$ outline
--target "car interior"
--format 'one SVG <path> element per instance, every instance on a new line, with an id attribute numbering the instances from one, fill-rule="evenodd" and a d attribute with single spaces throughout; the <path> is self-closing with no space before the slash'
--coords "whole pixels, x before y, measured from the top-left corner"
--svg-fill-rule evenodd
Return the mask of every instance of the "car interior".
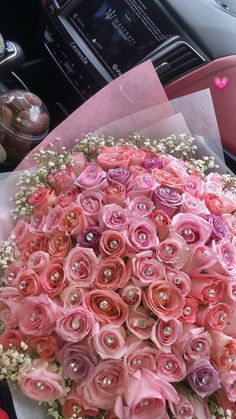
<path id="1" fill-rule="evenodd" d="M 26 90 L 37 96 L 45 103 L 50 115 L 50 130 L 54 128 L 76 109 L 108 83 L 138 64 L 150 58 L 170 100 L 203 89 L 210 89 L 214 105 L 223 145 L 226 163 L 231 170 L 236 172 L 236 120 L 235 116 L 236 102 L 236 0 L 33 0 L 1 0 L 0 25 L 0 98 L 11 90 Z M 15 415 L 10 405 L 8 391 L 5 387 L 1 392 L 1 404 L 13 419 Z M 13 171 L 19 161 L 7 157 L 5 162 L 0 163 L 0 172 Z"/>

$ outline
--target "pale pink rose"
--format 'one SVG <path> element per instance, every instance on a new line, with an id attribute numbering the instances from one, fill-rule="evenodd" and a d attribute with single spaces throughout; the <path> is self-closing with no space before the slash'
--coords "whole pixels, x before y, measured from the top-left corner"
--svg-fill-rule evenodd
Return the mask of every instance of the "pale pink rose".
<path id="1" fill-rule="evenodd" d="M 117 396 L 123 394 L 126 388 L 128 375 L 124 365 L 123 361 L 119 360 L 102 360 L 95 368 L 93 373 L 87 381 L 83 390 L 83 396 L 85 400 L 89 402 L 93 406 L 102 409 L 106 410 L 113 409 Z"/>
<path id="2" fill-rule="evenodd" d="M 136 280 L 132 279 L 127 284 L 126 286 L 122 288 L 119 292 L 125 303 L 131 308 L 137 309 L 141 302 L 142 296 L 142 289 L 133 282 Z"/>
<path id="3" fill-rule="evenodd" d="M 231 281 L 227 281 L 224 294 L 222 301 L 227 304 L 234 308 L 236 308 L 236 279 L 232 279 Z"/>
<path id="4" fill-rule="evenodd" d="M 201 245 L 194 251 L 190 253 L 189 252 L 189 257 L 187 262 L 184 268 L 184 271 L 189 274 L 195 276 L 199 274 L 203 271 L 205 270 L 205 271 L 211 268 L 216 264 L 217 260 L 217 255 L 216 251 L 206 245 Z"/>
<path id="5" fill-rule="evenodd" d="M 28 236 L 30 232 L 29 231 L 29 224 L 25 221 L 21 219 L 20 219 L 15 226 L 12 231 L 11 234 L 14 238 L 14 242 L 17 248 L 18 247 L 20 250 L 22 247 L 22 245 Z"/>
<path id="6" fill-rule="evenodd" d="M 60 294 L 60 299 L 62 300 L 64 308 L 65 307 L 72 307 L 81 305 L 82 301 L 82 298 L 85 292 L 85 289 L 80 287 L 79 285 L 75 284 L 76 285 L 71 285 L 62 290 Z"/>
<path id="7" fill-rule="evenodd" d="M 194 251 L 199 247 L 207 242 L 210 237 L 212 229 L 212 225 L 200 217 L 192 214 L 183 214 L 181 213 L 174 216 L 172 220 L 171 227 L 173 231 L 183 237 L 190 249 Z"/>
<path id="8" fill-rule="evenodd" d="M 165 321 L 160 319 L 155 322 L 152 328 L 151 334 L 151 338 L 152 342 L 156 345 L 156 347 L 165 353 L 171 353 L 172 346 L 181 338 L 183 330 L 183 325 L 179 320 L 175 319 L 170 319 L 169 321 Z"/>
<path id="9" fill-rule="evenodd" d="M 18 323 L 20 331 L 25 335 L 35 335 L 39 336 L 48 335 L 52 333 L 55 328 L 56 320 L 60 312 L 59 307 L 46 295 L 42 294 L 42 295 L 34 297 L 26 297 L 24 300 L 24 308 L 23 312 L 24 314 L 22 317 L 22 307 L 20 303 L 18 306 Z"/>
<path id="10" fill-rule="evenodd" d="M 45 220 L 43 227 L 43 232 L 47 235 L 52 235 L 57 230 L 59 221 L 62 215 L 63 211 L 60 205 L 56 205 L 54 208 L 50 208 L 46 217 Z"/>
<path id="11" fill-rule="evenodd" d="M 189 399 L 194 409 L 195 414 L 197 418 L 212 419 L 212 415 L 209 408 L 207 400 L 200 397 L 196 396 L 196 394 L 192 395 L 193 394 L 189 393 Z"/>
<path id="12" fill-rule="evenodd" d="M 185 303 L 184 298 L 178 288 L 167 281 L 158 281 L 151 284 L 144 295 L 146 303 L 152 312 L 160 318 L 167 321 L 173 318 L 177 318 L 181 316 Z"/>
<path id="13" fill-rule="evenodd" d="M 62 191 L 58 196 L 57 198 L 58 200 L 58 204 L 63 208 L 67 207 L 73 202 L 75 202 L 78 195 L 79 189 L 75 186 L 74 186 L 70 188 Z"/>
<path id="14" fill-rule="evenodd" d="M 136 371 L 129 379 L 126 391 L 124 394 L 124 405 L 121 399 L 116 403 L 115 410 L 116 416 L 128 419 L 156 419 L 158 418 L 165 419 L 169 418 L 166 412 L 166 400 L 169 402 L 173 402 L 177 403 L 179 399 L 176 390 L 172 385 L 161 379 L 157 378 L 156 374 L 151 371 L 145 369 Z"/>
<path id="15" fill-rule="evenodd" d="M 46 252 L 41 251 L 37 251 L 30 255 L 28 261 L 28 267 L 32 269 L 38 274 L 40 275 L 44 270 L 49 262 L 49 254 Z"/>
<path id="16" fill-rule="evenodd" d="M 198 327 L 194 325 L 185 324 L 183 329 L 183 333 L 175 346 L 177 348 L 178 352 L 182 354 L 184 359 L 189 363 L 191 363 L 198 359 L 204 358 L 209 359 L 211 354 L 212 340 L 210 334 L 206 331 L 205 331 L 203 327 Z"/>
<path id="17" fill-rule="evenodd" d="M 159 240 L 161 241 L 165 240 L 168 235 L 170 227 L 171 220 L 167 214 L 164 211 L 160 210 L 156 210 L 152 212 L 149 217 L 150 221 L 156 226 L 156 228 Z"/>
<path id="18" fill-rule="evenodd" d="M 158 259 L 170 266 L 178 269 L 182 269 L 185 265 L 189 254 L 187 245 L 185 241 L 182 237 L 177 234 L 172 233 L 163 241 L 159 245 L 157 249 L 157 255 Z"/>
<path id="19" fill-rule="evenodd" d="M 230 401 L 235 403 L 236 401 L 236 372 L 226 372 L 222 374 L 221 373 L 220 378 L 221 384 L 223 388 L 226 392 L 227 393 L 227 397 Z"/>
<path id="20" fill-rule="evenodd" d="M 204 179 L 205 183 L 210 182 L 212 181 L 217 183 L 218 184 L 223 187 L 224 182 L 222 178 L 222 175 L 220 173 L 216 172 L 212 172 L 210 173 L 204 177 Z"/>
<path id="21" fill-rule="evenodd" d="M 103 206 L 106 202 L 104 193 L 102 191 L 84 190 L 83 192 L 79 194 L 76 203 L 82 208 L 84 213 L 91 224 L 97 222 L 97 217 L 98 217 Z"/>
<path id="22" fill-rule="evenodd" d="M 3 281 L 7 286 L 14 286 L 14 285 L 16 282 L 17 277 L 20 273 L 24 267 L 24 265 L 22 261 L 17 261 L 19 260 L 12 262 L 6 269 L 4 274 Z"/>
<path id="23" fill-rule="evenodd" d="M 204 183 L 200 178 L 199 176 L 192 175 L 190 176 L 186 176 L 184 179 L 185 184 L 184 186 L 184 190 L 193 197 L 200 198 L 203 193 L 204 189 Z"/>
<path id="24" fill-rule="evenodd" d="M 173 156 L 166 156 L 164 155 L 159 157 L 164 165 L 165 172 L 166 171 L 176 176 L 178 176 L 181 178 L 185 178 L 188 174 L 186 169 L 186 165 L 184 161 L 178 158 L 176 158 Z"/>
<path id="25" fill-rule="evenodd" d="M 235 203 L 232 197 L 228 196 L 225 194 L 218 195 L 214 194 L 208 194 L 205 198 L 205 202 L 207 207 L 212 214 L 219 216 L 233 212 L 235 209 Z"/>
<path id="26" fill-rule="evenodd" d="M 222 184 L 219 183 L 213 180 L 209 181 L 208 179 L 204 184 L 204 190 L 202 194 L 202 197 L 206 198 L 209 194 L 220 195 L 221 195 L 222 191 Z"/>
<path id="27" fill-rule="evenodd" d="M 211 361 L 216 368 L 218 370 L 221 372 L 232 371 L 236 372 L 236 339 L 234 339 L 230 336 L 227 336 L 224 332 L 213 330 L 211 330 L 210 333 L 212 341 L 212 347 L 213 349 L 211 355 Z"/>
<path id="28" fill-rule="evenodd" d="M 117 327 L 108 324 L 102 327 L 99 332 L 94 335 L 93 340 L 93 344 L 95 349 L 99 356 L 103 359 L 111 358 L 112 359 L 119 359 L 123 357 L 127 350 L 126 343 L 126 333 L 125 328 L 121 326 Z"/>
<path id="29" fill-rule="evenodd" d="M 151 347 L 146 341 L 136 341 L 131 343 L 125 353 L 124 360 L 125 365 L 129 374 L 133 374 L 136 370 L 141 369 L 146 369 L 157 372 L 155 357 L 158 352 L 155 348 Z"/>
<path id="30" fill-rule="evenodd" d="M 130 272 L 129 268 L 121 258 L 114 256 L 110 256 L 103 259 L 101 259 L 98 266 L 95 279 L 92 285 L 93 289 L 110 290 L 114 291 L 120 288 L 123 288 L 127 283 L 130 277 Z"/>
<path id="31" fill-rule="evenodd" d="M 36 400 L 42 402 L 52 402 L 58 399 L 60 399 L 66 396 L 66 386 L 62 375 L 56 372 L 52 368 L 45 366 L 44 362 L 38 360 L 34 360 L 32 367 L 25 368 L 23 367 L 20 371 L 18 376 L 18 380 L 20 388 L 23 394 L 31 399 Z"/>
<path id="32" fill-rule="evenodd" d="M 136 310 L 131 309 L 129 312 L 129 316 L 127 320 L 127 329 L 141 340 L 150 339 L 151 337 L 152 328 L 155 322 L 155 320 L 149 316 L 147 312 L 141 307 L 140 307 Z"/>
<path id="33" fill-rule="evenodd" d="M 94 281 L 97 275 L 98 263 L 97 258 L 93 250 L 88 248 L 83 248 L 77 246 L 71 250 L 67 257 L 65 261 L 65 266 L 64 270 L 66 275 L 69 280 L 74 281 L 78 285 L 84 288 L 89 288 Z"/>
<path id="34" fill-rule="evenodd" d="M 206 328 L 210 328 L 217 331 L 221 331 L 225 329 L 227 325 L 227 324 L 231 322 L 232 312 L 233 312 L 232 308 L 227 305 L 227 304 L 220 302 L 215 305 L 205 307 L 203 306 L 199 308 L 197 317 L 196 321 L 199 326 L 202 326 Z"/>
<path id="35" fill-rule="evenodd" d="M 192 281 L 191 296 L 198 300 L 201 304 L 213 305 L 221 301 L 223 296 L 226 285 L 225 281 L 216 277 L 217 276 L 206 274 L 200 274 L 195 277 L 191 277 Z"/>
<path id="36" fill-rule="evenodd" d="M 107 181 L 106 180 L 106 172 L 101 169 L 97 164 L 88 164 L 86 168 L 82 171 L 76 181 L 75 180 L 75 185 L 79 186 L 82 189 L 98 189 L 96 188 L 103 189 L 106 185 Z"/>
<path id="37" fill-rule="evenodd" d="M 225 223 L 228 227 L 230 231 L 233 235 L 234 236 L 236 236 L 236 213 L 232 214 L 224 214 L 222 217 Z"/>
<path id="38" fill-rule="evenodd" d="M 57 193 L 68 189 L 72 187 L 76 179 L 76 177 L 72 169 L 72 167 L 67 166 L 65 170 L 60 170 L 52 172 L 48 175 L 48 180 L 49 182 L 57 192 Z"/>
<path id="39" fill-rule="evenodd" d="M 87 341 L 72 344 L 70 343 L 65 344 L 60 350 L 57 355 L 57 361 L 62 365 L 63 369 L 63 373 L 72 380 L 75 381 L 81 385 L 85 384 L 90 375 L 94 372 L 94 368 L 98 363 L 98 357 L 92 345 Z"/>
<path id="40" fill-rule="evenodd" d="M 79 234 L 82 230 L 88 227 L 88 222 L 82 209 L 82 208 L 77 205 L 73 203 L 71 203 L 63 212 L 58 224 L 59 229 L 63 231 L 66 235 L 70 236 L 71 235 L 75 235 Z"/>
<path id="41" fill-rule="evenodd" d="M 188 323 L 192 324 L 196 322 L 196 320 L 198 313 L 198 305 L 199 305 L 196 299 L 190 296 L 187 296 L 185 299 L 184 307 L 180 319 L 183 323 Z"/>
<path id="42" fill-rule="evenodd" d="M 205 204 L 205 201 L 198 198 L 194 197 L 188 193 L 184 193 L 182 196 L 183 203 L 181 208 L 182 212 L 186 213 L 190 213 L 196 215 L 200 217 L 203 217 L 210 213 Z"/>
<path id="43" fill-rule="evenodd" d="M 143 196 L 135 196 L 130 202 L 128 206 L 128 208 L 132 215 L 136 216 L 137 215 L 146 217 L 150 215 L 155 208 L 155 206 L 153 202 L 148 198 L 142 195 Z"/>
<path id="44" fill-rule="evenodd" d="M 86 337 L 90 337 L 97 333 L 99 327 L 92 313 L 86 309 L 82 307 L 67 307 L 62 309 L 60 314 L 56 320 L 56 326 L 55 330 L 57 334 L 63 338 L 66 342 L 70 342 L 74 343 L 79 342 L 86 338 Z"/>
<path id="45" fill-rule="evenodd" d="M 151 198 L 152 196 L 153 191 L 159 186 L 159 183 L 158 183 L 153 175 L 148 173 L 146 173 L 136 177 L 131 181 L 129 185 L 127 194 L 130 199 L 134 199 L 137 195 L 141 195 L 143 197 Z"/>
<path id="46" fill-rule="evenodd" d="M 236 247 L 232 246 L 232 243 L 228 240 L 223 238 L 220 242 L 216 243 L 213 241 L 212 247 L 214 252 L 215 251 L 217 255 L 217 259 L 218 259 L 216 263 L 213 267 L 213 271 L 216 271 L 217 273 L 224 274 L 228 276 L 235 276 L 236 274 Z"/>
<path id="47" fill-rule="evenodd" d="M 67 278 L 65 275 L 63 267 L 63 260 L 56 259 L 54 260 L 52 259 L 48 264 L 46 268 L 43 272 L 40 278 L 40 282 L 43 292 L 51 298 L 53 298 L 59 294 L 66 286 L 68 283 Z"/>
<path id="48" fill-rule="evenodd" d="M 176 351 L 175 351 L 171 353 L 164 353 L 160 351 L 159 352 L 155 358 L 156 365 L 157 369 L 157 374 L 158 378 L 162 379 L 170 383 L 174 382 L 178 382 L 183 381 L 186 375 L 186 366 L 181 354 Z"/>
<path id="49" fill-rule="evenodd" d="M 25 268 L 27 269 L 22 270 L 20 274 L 18 275 L 16 283 L 17 288 L 20 295 L 25 297 L 28 296 L 35 296 L 40 294 L 41 290 L 40 281 L 38 276 L 35 272 L 35 271 L 30 268 Z"/>
<path id="50" fill-rule="evenodd" d="M 95 315 L 96 319 L 103 324 L 112 324 L 117 326 L 121 326 L 128 317 L 129 312 L 128 307 L 123 300 L 117 293 L 113 291 L 101 290 L 94 290 L 90 291 L 83 296 L 83 304 L 86 309 Z"/>
<path id="51" fill-rule="evenodd" d="M 203 359 L 197 359 L 188 370 L 188 382 L 194 392 L 199 396 L 203 398 L 211 395 L 217 391 L 220 387 L 219 373 L 214 369 L 209 360 Z"/>
<path id="52" fill-rule="evenodd" d="M 174 416 L 175 419 L 193 419 L 195 415 L 195 410 L 189 399 L 188 395 L 188 391 L 184 392 L 184 390 L 180 392 L 180 389 L 178 388 L 179 401 L 178 403 L 174 403 L 170 402 L 169 405 L 171 412 Z M 203 416 L 198 416 L 199 418 L 202 417 L 203 419 Z M 205 419 L 205 415 L 204 418 Z"/>
<path id="53" fill-rule="evenodd" d="M 141 287 L 145 287 L 155 281 L 164 279 L 164 265 L 157 260 L 153 256 L 153 251 L 145 251 L 147 252 L 142 252 L 134 256 L 131 261 L 132 265 L 132 272 L 134 276 L 138 279 L 138 281 L 134 278 L 134 283 Z"/>
<path id="54" fill-rule="evenodd" d="M 72 169 L 75 175 L 78 177 L 83 170 L 87 161 L 85 155 L 81 152 L 72 152 L 71 157 L 73 161 L 73 164 Z"/>
<path id="55" fill-rule="evenodd" d="M 55 258 L 65 258 L 68 254 L 69 252 L 72 248 L 72 242 L 71 237 L 65 234 L 66 233 L 60 230 L 57 230 L 49 239 L 48 248 L 50 255 L 54 257 Z"/>
<path id="56" fill-rule="evenodd" d="M 36 210 L 32 216 L 29 224 L 29 231 L 32 233 L 41 233 L 42 231 L 45 220 L 46 215 L 45 211 L 40 210 Z"/>
<path id="57" fill-rule="evenodd" d="M 104 206 L 101 211 L 99 219 L 99 225 L 100 225 L 102 229 L 106 229 L 113 230 L 122 231 L 127 228 L 127 226 L 129 219 L 129 212 L 118 205 L 116 204 L 110 204 Z"/>
<path id="58" fill-rule="evenodd" d="M 167 267 L 166 269 L 165 276 L 167 280 L 176 286 L 184 297 L 188 295 L 190 293 L 191 289 L 191 280 L 189 276 L 185 272 Z"/>
<path id="59" fill-rule="evenodd" d="M 125 240 L 123 236 L 120 232 L 113 230 L 105 230 L 107 231 L 103 231 L 101 237 L 99 245 L 100 247 L 100 252 L 101 252 L 103 256 L 120 256 L 120 257 L 124 255 L 126 249 L 126 245 Z"/>
<path id="60" fill-rule="evenodd" d="M 136 217 L 131 216 L 129 219 L 129 222 L 127 231 L 124 231 L 124 235 L 127 244 L 128 250 L 130 254 L 137 253 L 144 251 L 150 250 L 154 248 L 158 245 L 159 241 L 156 233 L 156 229 L 154 225 L 148 220 L 144 218 L 136 216 Z"/>

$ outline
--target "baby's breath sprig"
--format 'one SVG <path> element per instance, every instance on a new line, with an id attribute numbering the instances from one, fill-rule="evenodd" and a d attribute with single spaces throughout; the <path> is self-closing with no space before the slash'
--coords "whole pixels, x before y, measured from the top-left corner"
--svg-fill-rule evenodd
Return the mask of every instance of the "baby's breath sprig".
<path id="1" fill-rule="evenodd" d="M 12 345 L 8 350 L 4 350 L 3 345 L 0 345 L 0 355 L 1 361 L 0 376 L 0 380 L 9 379 L 14 382 L 17 381 L 18 374 L 20 369 L 23 365 L 30 366 L 32 361 L 30 356 L 28 353 L 28 345 L 22 341 L 20 350 L 16 348 Z"/>
<path id="2" fill-rule="evenodd" d="M 230 409 L 226 409 L 226 411 L 219 405 L 218 401 L 214 398 L 209 398 L 208 400 L 208 404 L 211 414 L 212 414 L 211 419 L 233 419 L 234 415 L 232 411 Z"/>
<path id="3" fill-rule="evenodd" d="M 215 164 L 215 158 L 211 156 L 209 157 L 205 156 L 201 158 L 203 159 L 196 159 L 192 158 L 187 162 L 186 163 L 187 169 L 190 174 L 194 173 L 198 173 L 198 174 L 203 176 L 204 174 L 210 170 L 219 168 L 219 166 Z"/>
<path id="4" fill-rule="evenodd" d="M 223 181 L 223 189 L 224 191 L 228 191 L 234 193 L 236 192 L 236 176 L 234 176 L 230 174 L 223 174 L 221 177 Z"/>
<path id="5" fill-rule="evenodd" d="M 0 254 L 0 285 L 2 285 L 1 281 L 1 277 L 3 276 L 6 269 L 8 265 L 10 265 L 15 259 L 15 250 L 14 237 L 12 236 L 10 236 L 8 240 L 1 243 Z"/>

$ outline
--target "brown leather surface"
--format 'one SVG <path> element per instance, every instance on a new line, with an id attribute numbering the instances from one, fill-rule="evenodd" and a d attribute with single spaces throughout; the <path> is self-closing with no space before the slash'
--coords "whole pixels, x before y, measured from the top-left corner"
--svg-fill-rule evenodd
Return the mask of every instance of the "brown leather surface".
<path id="1" fill-rule="evenodd" d="M 173 99 L 182 96 L 204 89 L 210 88 L 214 104 L 222 141 L 224 148 L 236 156 L 236 55 L 218 59 L 204 66 L 166 86 L 165 90 L 169 99 Z M 227 77 L 228 79 L 228 85 L 222 91 L 217 88 L 214 81 L 216 77 L 222 78 Z"/>

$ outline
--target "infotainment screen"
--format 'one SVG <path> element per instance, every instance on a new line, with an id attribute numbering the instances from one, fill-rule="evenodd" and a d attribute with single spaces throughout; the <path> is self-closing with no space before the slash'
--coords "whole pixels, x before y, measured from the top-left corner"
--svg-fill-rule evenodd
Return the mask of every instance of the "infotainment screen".
<path id="1" fill-rule="evenodd" d="M 82 0 L 74 11 L 68 16 L 69 20 L 104 65 L 115 75 L 119 75 L 142 60 L 153 50 L 170 36 L 170 25 L 161 13 L 154 0 Z"/>

